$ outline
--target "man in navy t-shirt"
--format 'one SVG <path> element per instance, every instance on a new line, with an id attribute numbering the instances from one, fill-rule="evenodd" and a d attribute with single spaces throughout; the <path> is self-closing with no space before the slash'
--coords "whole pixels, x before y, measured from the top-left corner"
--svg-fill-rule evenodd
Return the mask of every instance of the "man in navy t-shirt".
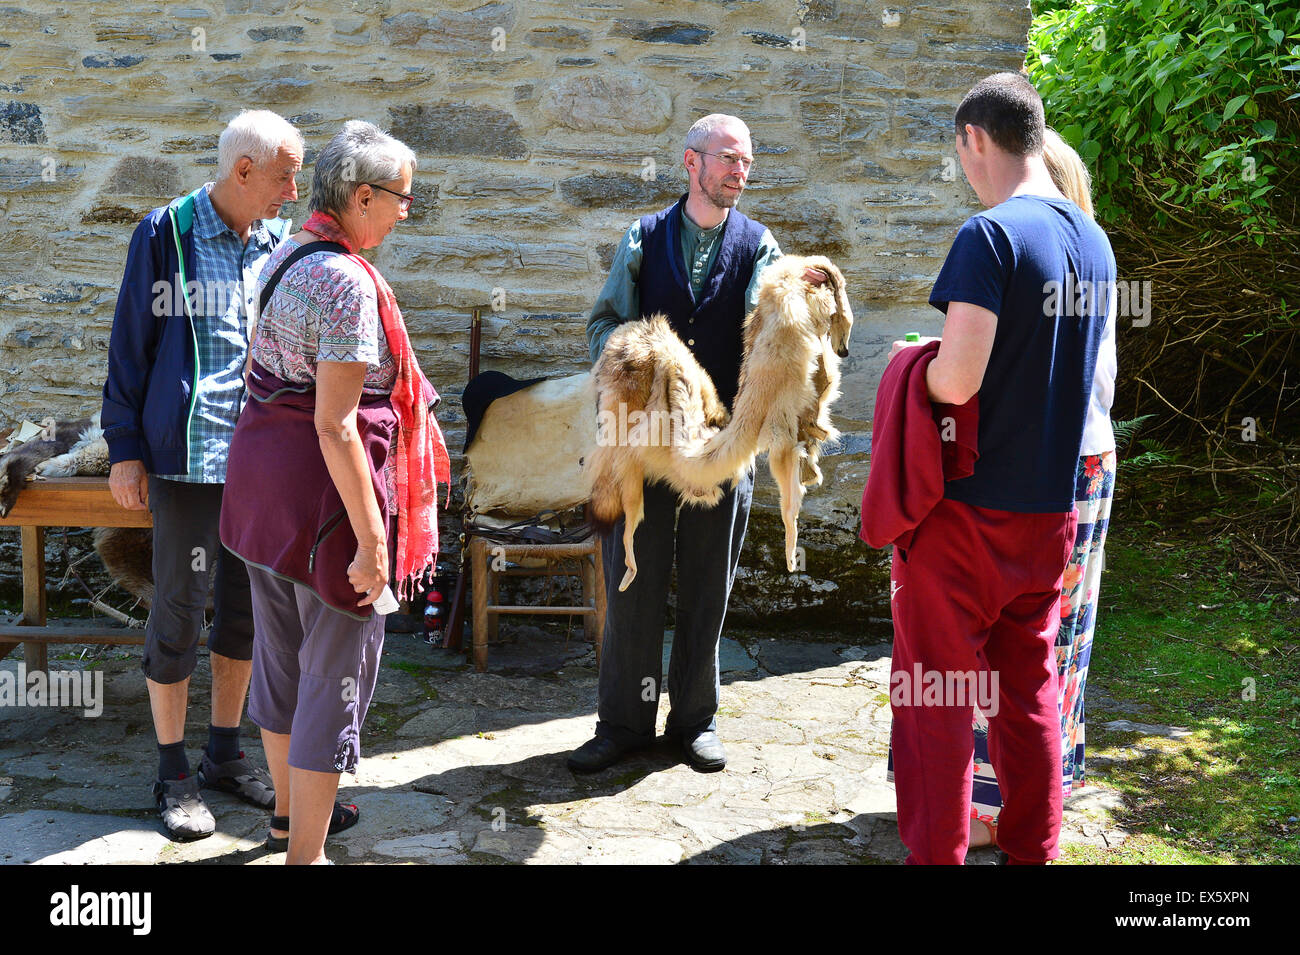
<path id="1" fill-rule="evenodd" d="M 1056 857 L 1061 814 L 1060 741 L 1054 644 L 1061 579 L 1075 539 L 1074 476 L 1101 333 L 1117 272 L 1106 234 L 1055 187 L 1041 156 L 1045 124 L 1041 99 L 1023 74 L 1003 73 L 987 78 L 966 95 L 956 114 L 956 148 L 965 173 L 986 211 L 968 219 L 958 233 L 929 300 L 947 315 L 939 352 L 924 373 L 931 402 L 961 404 L 978 395 L 978 458 L 971 476 L 950 482 L 938 507 L 918 526 L 907 551 L 895 549 L 892 580 L 895 638 L 891 691 L 907 682 L 943 680 L 942 701 L 919 691 L 891 692 L 899 829 L 912 863 L 962 863 L 969 836 L 972 703 L 979 703 L 990 714 L 989 749 L 1005 799 L 996 839 L 1012 863 L 1040 864 Z"/>

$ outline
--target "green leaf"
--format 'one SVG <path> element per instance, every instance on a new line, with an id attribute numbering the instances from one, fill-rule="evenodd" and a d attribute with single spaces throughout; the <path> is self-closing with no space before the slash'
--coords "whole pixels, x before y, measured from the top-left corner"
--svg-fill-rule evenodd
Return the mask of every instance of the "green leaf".
<path id="1" fill-rule="evenodd" d="M 1058 131 L 1062 138 L 1068 143 L 1073 144 L 1081 142 L 1084 137 L 1083 127 L 1077 123 L 1073 123 L 1060 128 Z"/>
<path id="2" fill-rule="evenodd" d="M 1242 94 L 1230 100 L 1225 107 L 1222 118 L 1223 122 L 1227 120 L 1238 111 L 1238 109 L 1250 99 L 1250 94 Z"/>
<path id="3" fill-rule="evenodd" d="M 1266 139 L 1270 139 L 1275 138 L 1277 130 L 1277 123 L 1273 120 L 1259 120 L 1254 125 L 1256 132 L 1262 137 Z"/>
<path id="4" fill-rule="evenodd" d="M 1277 29 L 1273 29 L 1268 31 L 1269 36 L 1275 45 L 1281 45 L 1285 37 L 1284 31 Z"/>

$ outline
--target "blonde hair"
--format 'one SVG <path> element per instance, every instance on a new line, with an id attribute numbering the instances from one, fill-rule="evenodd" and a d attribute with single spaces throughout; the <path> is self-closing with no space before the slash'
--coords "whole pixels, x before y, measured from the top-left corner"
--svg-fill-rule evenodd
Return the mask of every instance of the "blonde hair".
<path id="1" fill-rule="evenodd" d="M 1091 195 L 1091 175 L 1077 152 L 1053 129 L 1048 127 L 1045 131 L 1043 159 L 1054 183 L 1063 194 L 1077 205 L 1090 217 L 1095 217 Z"/>

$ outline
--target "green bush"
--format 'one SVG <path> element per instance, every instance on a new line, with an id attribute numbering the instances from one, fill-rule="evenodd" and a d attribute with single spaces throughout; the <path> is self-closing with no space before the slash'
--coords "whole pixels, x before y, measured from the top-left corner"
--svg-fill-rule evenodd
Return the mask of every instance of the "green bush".
<path id="1" fill-rule="evenodd" d="M 1157 225 L 1185 225 L 1196 219 L 1231 224 L 1259 244 L 1295 217 L 1289 208 L 1279 216 L 1276 191 L 1284 185 L 1294 197 L 1295 188 L 1278 169 L 1293 169 L 1299 140 L 1300 2 L 1249 3 L 1244 0 L 1111 0 L 1099 3 L 1040 3 L 1030 33 L 1026 69 L 1044 100 L 1049 121 L 1093 169 L 1099 219 L 1117 223 L 1136 212 L 1153 214 Z"/>

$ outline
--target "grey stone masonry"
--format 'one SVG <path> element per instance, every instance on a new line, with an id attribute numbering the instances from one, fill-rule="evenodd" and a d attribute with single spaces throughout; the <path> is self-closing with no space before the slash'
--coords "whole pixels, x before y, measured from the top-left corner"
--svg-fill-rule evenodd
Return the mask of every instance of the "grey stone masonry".
<path id="1" fill-rule="evenodd" d="M 573 374 L 588 364 L 582 321 L 605 277 L 613 245 L 634 218 L 671 202 L 685 189 L 681 140 L 691 121 L 711 111 L 735 112 L 751 126 L 757 159 L 741 209 L 769 226 L 785 251 L 831 254 L 848 275 L 857 321 L 835 420 L 847 439 L 826 457 L 827 485 L 808 496 L 807 521 L 833 521 L 807 539 L 827 557 L 784 606 L 824 606 L 875 561 L 855 537 L 875 389 L 892 341 L 908 331 L 937 334 L 942 318 L 925 300 L 957 226 L 978 207 L 952 152 L 952 114 L 964 91 L 990 72 L 1022 68 L 1029 18 L 1026 0 L 873 4 L 843 0 L 674 0 L 515 0 L 418 3 L 407 0 L 221 0 L 177 5 L 156 0 L 90 5 L 19 0 L 0 17 L 0 430 L 24 418 L 85 415 L 99 406 L 114 305 L 131 229 L 148 210 L 215 176 L 215 137 L 240 107 L 268 107 L 295 121 L 307 140 L 307 164 L 343 120 L 360 117 L 388 127 L 419 154 L 416 211 L 373 255 L 401 303 L 421 364 L 446 398 L 439 413 L 458 466 L 464 427 L 459 395 L 467 376 L 470 306 L 499 303 L 484 325 L 483 366 L 523 377 Z M 760 488 L 753 553 L 754 593 L 791 586 L 776 550 L 759 560 L 773 497 Z M 303 221 L 311 175 L 309 167 L 299 178 L 302 199 L 283 213 Z"/>

